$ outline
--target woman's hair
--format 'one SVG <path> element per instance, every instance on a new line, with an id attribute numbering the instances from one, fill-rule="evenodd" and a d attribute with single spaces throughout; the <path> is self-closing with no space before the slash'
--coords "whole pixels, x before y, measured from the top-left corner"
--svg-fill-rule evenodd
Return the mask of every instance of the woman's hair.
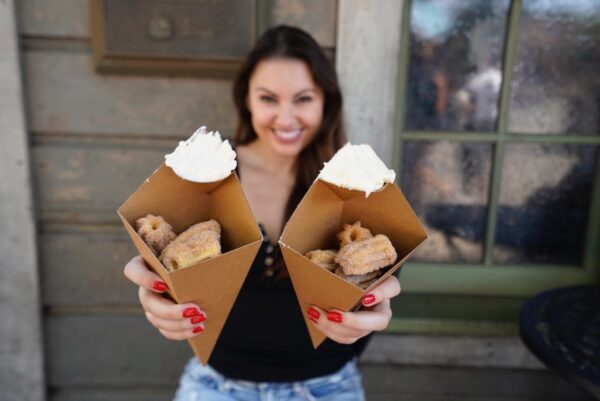
<path id="1" fill-rule="evenodd" d="M 289 218 L 308 189 L 317 176 L 324 163 L 329 160 L 345 141 L 342 120 L 342 95 L 338 84 L 336 72 L 319 45 L 310 35 L 298 28 L 281 25 L 268 30 L 259 38 L 254 47 L 247 57 L 234 83 L 233 96 L 238 115 L 238 124 L 235 139 L 237 145 L 247 144 L 258 138 L 252 126 L 251 114 L 247 106 L 247 100 L 250 79 L 253 72 L 258 63 L 264 60 L 278 58 L 299 60 L 305 62 L 311 72 L 314 81 L 324 93 L 324 106 L 322 123 L 318 129 L 314 139 L 300 154 L 296 163 L 296 175 L 295 184 L 287 203 L 285 211 L 285 221 Z"/>

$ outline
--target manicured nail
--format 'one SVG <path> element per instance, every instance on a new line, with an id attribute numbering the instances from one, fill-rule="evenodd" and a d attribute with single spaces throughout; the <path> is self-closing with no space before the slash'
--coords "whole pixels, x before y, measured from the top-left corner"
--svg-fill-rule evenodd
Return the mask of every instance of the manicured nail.
<path id="1" fill-rule="evenodd" d="M 376 298 L 375 299 L 375 295 L 371 294 L 366 294 L 368 295 L 363 296 L 362 301 L 362 303 L 366 305 L 370 304 L 374 302 Z"/>
<path id="2" fill-rule="evenodd" d="M 202 314 L 199 316 L 195 316 L 191 318 L 191 323 L 193 324 L 197 324 L 202 322 L 206 320 L 206 316 Z"/>
<path id="3" fill-rule="evenodd" d="M 163 292 L 167 290 L 167 284 L 161 281 L 154 281 L 152 285 L 152 286 L 154 290 Z"/>
<path id="4" fill-rule="evenodd" d="M 197 326 L 192 329 L 192 332 L 196 334 L 197 333 L 199 333 L 203 331 L 204 330 L 201 326 Z"/>
<path id="5" fill-rule="evenodd" d="M 320 318 L 320 314 L 315 308 L 311 307 L 309 307 L 308 312 L 307 310 L 308 315 L 316 320 L 317 320 Z"/>
<path id="6" fill-rule="evenodd" d="M 318 324 L 318 320 L 314 319 L 313 317 L 309 317 L 309 318 L 313 323 Z"/>
<path id="7" fill-rule="evenodd" d="M 184 318 L 185 317 L 188 318 L 198 316 L 200 316 L 200 312 L 198 308 L 193 307 L 189 307 L 184 310 L 182 314 Z"/>
<path id="8" fill-rule="evenodd" d="M 328 311 L 327 319 L 334 322 L 339 323 L 343 322 L 343 318 L 342 314 L 336 311 L 330 311 L 329 313 Z"/>

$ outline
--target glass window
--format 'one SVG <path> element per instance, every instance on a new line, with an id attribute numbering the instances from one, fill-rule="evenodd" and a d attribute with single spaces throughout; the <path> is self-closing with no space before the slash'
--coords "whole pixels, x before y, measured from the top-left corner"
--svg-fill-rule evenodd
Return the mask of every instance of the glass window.
<path id="1" fill-rule="evenodd" d="M 498 112 L 498 97 L 502 80 L 502 54 L 509 1 L 478 1 L 415 0 L 411 6 L 410 59 L 406 92 L 406 130 L 474 131 L 494 131 Z"/>
<path id="2" fill-rule="evenodd" d="M 414 260 L 436 262 L 481 262 L 483 257 L 483 245 L 487 210 L 491 162 L 492 146 L 488 144 L 451 142 L 446 141 L 405 142 L 402 173 L 402 187 L 408 200 L 428 231 L 430 238 L 414 255 Z"/>
<path id="3" fill-rule="evenodd" d="M 554 0 L 524 0 L 521 13 L 516 60 L 513 70 L 511 105 L 509 115 L 509 131 L 517 133 L 538 133 L 561 134 L 575 133 L 596 134 L 600 133 L 600 26 L 600 0 Z"/>
<path id="4" fill-rule="evenodd" d="M 499 263 L 531 263 L 560 264 L 580 266 L 582 263 L 583 249 L 589 214 L 591 192 L 598 154 L 597 146 L 554 144 L 523 144 L 511 143 L 506 146 L 504 160 L 502 166 L 502 179 L 499 199 L 498 222 L 494 247 L 494 262 Z"/>

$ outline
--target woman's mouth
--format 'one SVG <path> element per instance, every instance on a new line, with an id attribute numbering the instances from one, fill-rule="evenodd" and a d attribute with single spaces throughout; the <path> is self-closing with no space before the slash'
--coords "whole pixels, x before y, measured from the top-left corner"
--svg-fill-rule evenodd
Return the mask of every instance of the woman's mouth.
<path id="1" fill-rule="evenodd" d="M 284 131 L 274 130 L 274 134 L 275 136 L 280 142 L 284 143 L 289 144 L 297 142 L 301 138 L 303 130 L 302 129 L 298 129 L 296 130 L 288 131 Z"/>

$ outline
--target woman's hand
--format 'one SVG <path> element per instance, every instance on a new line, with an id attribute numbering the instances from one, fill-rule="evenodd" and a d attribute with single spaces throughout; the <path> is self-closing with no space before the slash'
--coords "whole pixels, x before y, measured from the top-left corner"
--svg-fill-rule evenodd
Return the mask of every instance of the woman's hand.
<path id="1" fill-rule="evenodd" d="M 307 312 L 308 316 L 318 329 L 334 341 L 343 344 L 351 344 L 374 331 L 381 331 L 387 328 L 392 316 L 390 305 L 390 299 L 398 295 L 401 290 L 398 279 L 394 276 L 390 276 L 362 298 L 363 308 L 356 312 L 345 312 L 337 310 L 326 311 L 316 306 L 311 306 Z"/>
<path id="2" fill-rule="evenodd" d="M 124 267 L 124 273 L 127 278 L 139 287 L 139 298 L 147 319 L 164 337 L 174 340 L 184 340 L 196 336 L 204 330 L 204 326 L 202 322 L 206 320 L 206 315 L 197 305 L 189 303 L 177 304 L 161 296 L 167 289 L 166 285 L 157 274 L 149 270 L 141 256 L 136 256 Z"/>

